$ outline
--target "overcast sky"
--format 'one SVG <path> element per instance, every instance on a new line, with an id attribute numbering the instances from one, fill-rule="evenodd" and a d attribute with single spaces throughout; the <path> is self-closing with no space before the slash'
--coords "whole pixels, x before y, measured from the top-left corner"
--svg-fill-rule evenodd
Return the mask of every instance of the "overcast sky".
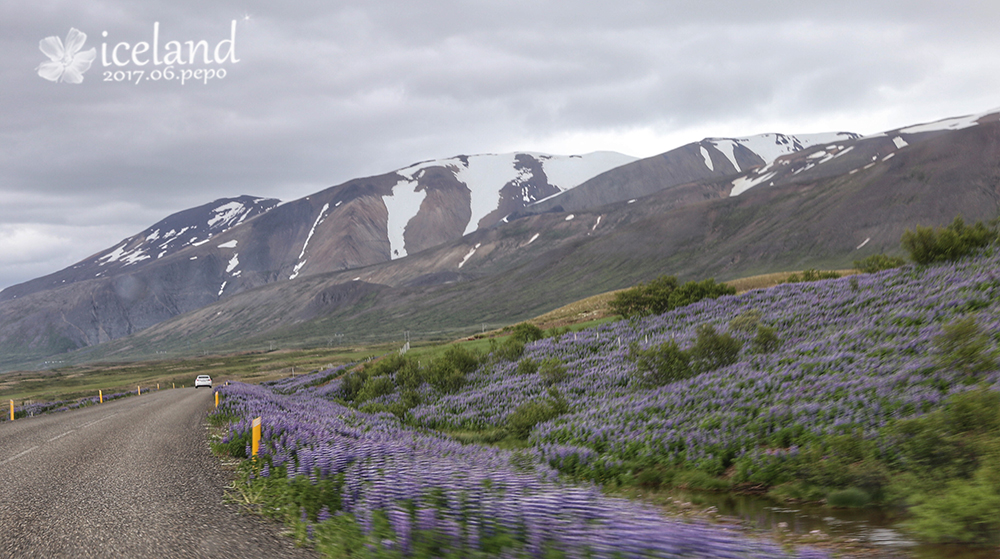
<path id="1" fill-rule="evenodd" d="M 0 289 L 66 267 L 182 209 L 242 193 L 291 200 L 356 177 L 384 173 L 425 159 L 524 150 L 569 154 L 608 150 L 646 157 L 710 136 L 848 131 L 867 133 L 1000 107 L 1000 2 L 881 1 L 793 2 L 678 0 L 551 1 L 541 0 L 300 0 L 291 2 L 174 0 L 1 1 L 0 6 Z M 64 44 L 72 27 L 86 34 L 84 45 L 55 63 L 39 48 L 42 40 L 55 35 Z M 80 83 L 72 83 L 73 67 L 93 47 L 96 57 Z M 207 44 L 190 63 L 187 42 Z"/>

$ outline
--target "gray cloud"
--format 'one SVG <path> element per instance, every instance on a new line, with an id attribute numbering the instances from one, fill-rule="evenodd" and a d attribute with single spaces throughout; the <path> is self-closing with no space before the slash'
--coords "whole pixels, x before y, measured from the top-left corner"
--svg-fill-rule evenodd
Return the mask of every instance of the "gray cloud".
<path id="1" fill-rule="evenodd" d="M 222 197 L 246 193 L 292 199 L 357 176 L 386 172 L 423 159 L 513 149 L 542 149 L 556 153 L 612 149 L 643 157 L 710 135 L 743 135 L 769 131 L 800 133 L 847 129 L 863 133 L 992 108 L 1000 80 L 1000 36 L 994 31 L 1000 6 L 987 2 L 842 2 L 836 3 L 625 0 L 610 2 L 441 0 L 434 2 L 302 1 L 281 5 L 257 1 L 82 2 L 44 0 L 0 5 L 0 217 L 0 288 L 57 270 L 142 229 L 170 213 Z M 223 64 L 227 77 L 207 83 L 105 81 L 101 46 L 151 41 L 154 21 L 159 23 L 161 41 L 226 40 L 231 20 L 237 19 L 236 64 Z M 38 77 L 34 69 L 46 59 L 37 46 L 48 35 L 64 37 L 71 26 L 86 32 L 99 57 L 80 85 L 52 83 Z"/>

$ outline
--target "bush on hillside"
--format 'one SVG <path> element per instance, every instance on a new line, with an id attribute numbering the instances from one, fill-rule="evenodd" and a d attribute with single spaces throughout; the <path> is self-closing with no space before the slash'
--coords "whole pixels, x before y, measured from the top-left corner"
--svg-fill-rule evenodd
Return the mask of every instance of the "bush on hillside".
<path id="1" fill-rule="evenodd" d="M 854 260 L 853 267 L 862 273 L 874 273 L 903 266 L 907 262 L 902 257 L 894 256 L 889 256 L 883 253 L 868 256 L 861 260 Z"/>
<path id="2" fill-rule="evenodd" d="M 789 283 L 810 282 L 829 279 L 837 279 L 841 277 L 839 273 L 831 271 L 822 271 L 815 269 L 807 269 L 802 272 L 801 278 L 797 272 L 790 275 L 785 279 L 784 283 Z"/>
<path id="3" fill-rule="evenodd" d="M 897 452 L 896 463 L 911 474 L 896 488 L 911 504 L 912 521 L 907 523 L 908 528 L 924 539 L 937 542 L 963 542 L 995 545 L 1000 543 L 1000 392 L 982 386 L 972 390 L 952 395 L 944 407 L 919 417 L 895 422 L 887 430 Z"/>
<path id="4" fill-rule="evenodd" d="M 969 228 L 959 215 L 951 224 L 944 228 L 935 228 L 916 226 L 915 231 L 906 230 L 902 236 L 901 243 L 909 253 L 911 259 L 918 264 L 925 265 L 935 262 L 952 261 L 970 254 L 976 250 L 986 246 L 996 240 L 997 232 L 988 227 L 981 222 L 977 222 Z"/>
<path id="5" fill-rule="evenodd" d="M 744 332 L 752 332 L 759 324 L 763 316 L 762 312 L 757 309 L 751 309 L 740 313 L 729 322 L 729 328 L 731 331 Z"/>
<path id="6" fill-rule="evenodd" d="M 676 289 L 670 294 L 669 301 L 670 309 L 681 307 L 706 299 L 712 299 L 720 297 L 724 295 L 736 295 L 736 289 L 728 285 L 716 283 L 712 277 L 699 282 L 691 281 L 685 283 Z"/>
<path id="7" fill-rule="evenodd" d="M 679 348 L 678 344 L 673 340 L 669 340 L 663 343 L 644 350 L 633 344 L 630 348 L 628 356 L 636 365 L 639 378 L 642 383 L 653 386 L 661 386 L 694 376 L 694 371 L 691 367 L 689 355 Z"/>
<path id="8" fill-rule="evenodd" d="M 762 325 L 758 325 L 756 335 L 751 342 L 753 351 L 760 354 L 770 353 L 776 351 L 781 345 L 781 340 L 774 328 Z"/>
<path id="9" fill-rule="evenodd" d="M 613 312 L 629 319 L 665 313 L 675 308 L 691 304 L 704 299 L 715 298 L 725 295 L 735 295 L 736 289 L 725 284 L 718 284 L 711 278 L 699 282 L 691 281 L 679 286 L 676 277 L 663 275 L 647 284 L 640 284 L 632 288 L 617 293 L 609 305 Z"/>
<path id="10" fill-rule="evenodd" d="M 699 373 L 712 370 L 735 363 L 739 357 L 739 352 L 743 343 L 728 333 L 718 334 L 712 326 L 707 324 L 701 324 L 696 331 L 696 342 L 689 351 L 692 368 Z"/>
<path id="11" fill-rule="evenodd" d="M 539 340 L 544 337 L 544 333 L 541 328 L 533 324 L 526 322 L 516 324 L 516 325 L 510 328 L 511 334 L 510 338 L 524 344 Z"/>
<path id="12" fill-rule="evenodd" d="M 494 361 L 518 361 L 524 353 L 525 343 L 511 337 L 505 339 L 502 343 L 498 343 L 495 339 L 490 339 L 490 355 Z"/>
<path id="13" fill-rule="evenodd" d="M 567 401 L 555 387 L 549 387 L 547 399 L 537 398 L 520 405 L 515 410 L 508 418 L 506 427 L 508 434 L 515 438 L 523 440 L 527 439 L 533 427 L 539 423 L 548 421 L 568 412 L 569 408 Z"/>
<path id="14" fill-rule="evenodd" d="M 955 320 L 944 326 L 942 333 L 932 339 L 938 352 L 938 360 L 942 366 L 952 369 L 971 377 L 990 370 L 996 369 L 998 365 L 996 358 L 995 351 L 991 350 L 991 341 L 989 336 L 978 324 L 973 316 L 967 316 Z"/>
<path id="15" fill-rule="evenodd" d="M 566 369 L 561 360 L 553 357 L 554 358 L 548 358 L 542 361 L 539 368 L 539 373 L 544 383 L 548 385 L 552 385 L 561 382 L 566 379 L 567 375 Z"/>
<path id="16" fill-rule="evenodd" d="M 609 305 L 614 312 L 626 318 L 632 318 L 664 313 L 669 310 L 669 299 L 672 292 L 677 288 L 678 284 L 676 277 L 663 275 L 646 284 L 641 283 L 634 287 L 617 293 Z"/>

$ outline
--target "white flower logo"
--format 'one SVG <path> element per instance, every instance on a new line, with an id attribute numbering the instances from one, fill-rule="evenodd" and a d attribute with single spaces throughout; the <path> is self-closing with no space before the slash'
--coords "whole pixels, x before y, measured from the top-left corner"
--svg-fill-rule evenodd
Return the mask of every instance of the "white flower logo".
<path id="1" fill-rule="evenodd" d="M 83 82 L 83 75 L 90 67 L 96 56 L 96 48 L 92 48 L 87 51 L 80 52 L 86 40 L 86 34 L 72 27 L 66 38 L 65 44 L 57 36 L 51 36 L 40 41 L 40 50 L 51 59 L 39 65 L 37 69 L 39 77 L 55 82 L 59 81 L 77 84 Z"/>

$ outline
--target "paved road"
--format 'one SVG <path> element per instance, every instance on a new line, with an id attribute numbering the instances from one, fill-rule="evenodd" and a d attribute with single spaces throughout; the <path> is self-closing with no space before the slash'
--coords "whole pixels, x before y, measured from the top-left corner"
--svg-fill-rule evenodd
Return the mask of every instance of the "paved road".
<path id="1" fill-rule="evenodd" d="M 182 558 L 219 557 L 315 557 L 315 553 L 295 547 L 290 538 L 277 535 L 282 527 L 256 517 L 242 515 L 236 505 L 223 502 L 223 491 L 231 477 L 210 453 L 204 417 L 214 401 L 211 390 L 187 388 L 149 393 L 79 410 L 0 423 L 0 557 L 74 557 Z"/>

